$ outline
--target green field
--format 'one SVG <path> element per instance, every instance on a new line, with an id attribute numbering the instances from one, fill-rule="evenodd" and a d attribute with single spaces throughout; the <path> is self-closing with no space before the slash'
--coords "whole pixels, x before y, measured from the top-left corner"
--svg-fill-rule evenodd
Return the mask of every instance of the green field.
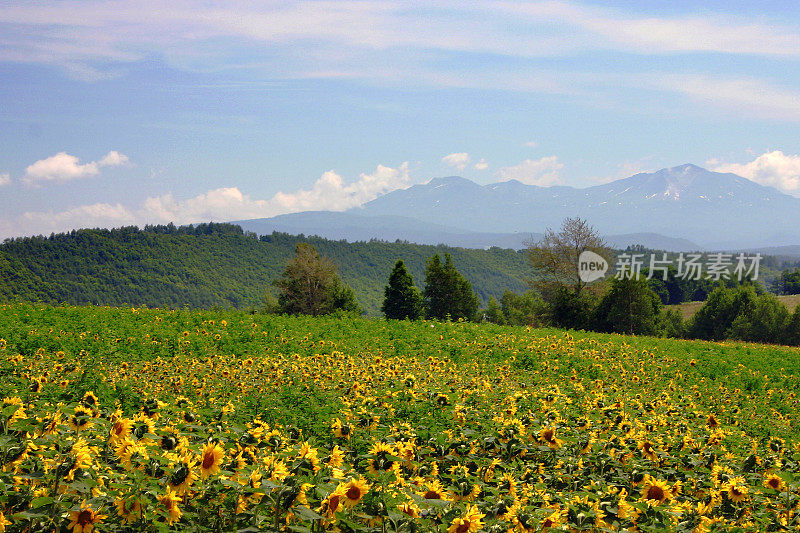
<path id="1" fill-rule="evenodd" d="M 730 342 L 712 343 L 476 324 L 269 316 L 231 310 L 205 311 L 15 305 L 0 306 L 0 367 L 4 405 L 2 412 L 0 506 L 7 531 L 48 531 L 92 525 L 99 531 L 437 531 L 441 532 L 579 530 L 701 531 L 708 529 L 747 531 L 798 527 L 800 408 L 796 395 L 800 381 L 800 349 Z"/>

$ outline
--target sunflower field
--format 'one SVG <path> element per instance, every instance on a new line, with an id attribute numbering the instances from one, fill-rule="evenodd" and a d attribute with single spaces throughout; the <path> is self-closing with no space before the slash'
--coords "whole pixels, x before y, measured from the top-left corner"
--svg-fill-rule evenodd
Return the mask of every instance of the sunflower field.
<path id="1" fill-rule="evenodd" d="M 494 326 L 486 324 L 285 317 L 226 310 L 204 311 L 0 304 L 0 532 L 281 531 L 303 533 L 327 531 L 476 533 L 552 531 L 779 531 L 800 528 L 800 407 L 796 392 L 800 383 L 800 349 L 739 343 L 710 343 Z"/>

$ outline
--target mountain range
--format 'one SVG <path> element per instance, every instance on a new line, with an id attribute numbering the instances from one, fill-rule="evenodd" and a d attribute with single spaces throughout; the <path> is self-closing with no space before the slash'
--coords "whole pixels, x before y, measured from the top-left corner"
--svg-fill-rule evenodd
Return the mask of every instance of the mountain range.
<path id="1" fill-rule="evenodd" d="M 246 230 L 262 234 L 278 231 L 352 241 L 376 239 L 481 248 L 495 246 L 521 249 L 528 242 L 537 240 L 547 228 L 558 228 L 564 218 L 577 216 L 587 219 L 613 247 L 621 248 L 633 244 L 674 251 L 748 249 L 797 245 L 800 241 L 800 199 L 733 174 L 712 172 L 691 163 L 650 173 L 640 173 L 630 177 L 587 188 L 527 185 L 515 180 L 482 185 L 458 176 L 435 178 L 426 183 L 390 192 L 360 206 L 343 212 L 317 211 L 235 222 Z"/>

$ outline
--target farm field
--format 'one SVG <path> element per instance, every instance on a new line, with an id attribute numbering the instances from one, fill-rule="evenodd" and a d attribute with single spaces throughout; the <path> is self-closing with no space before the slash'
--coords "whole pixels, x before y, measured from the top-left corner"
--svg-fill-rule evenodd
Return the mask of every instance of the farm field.
<path id="1" fill-rule="evenodd" d="M 800 426 L 800 349 L 730 342 L 714 343 L 495 326 L 488 324 L 280 317 L 227 310 L 204 311 L 13 304 L 0 306 L 0 390 L 4 399 L 0 419 L 0 531 L 324 531 L 432 531 L 458 533 L 559 530 L 736 531 L 798 529 Z"/>
<path id="2" fill-rule="evenodd" d="M 684 320 L 691 318 L 703 305 L 705 302 L 700 301 L 698 302 L 687 302 L 675 305 L 665 306 L 669 309 L 675 309 L 679 310 Z M 790 313 L 800 304 L 800 295 L 780 295 L 776 297 L 786 306 Z"/>

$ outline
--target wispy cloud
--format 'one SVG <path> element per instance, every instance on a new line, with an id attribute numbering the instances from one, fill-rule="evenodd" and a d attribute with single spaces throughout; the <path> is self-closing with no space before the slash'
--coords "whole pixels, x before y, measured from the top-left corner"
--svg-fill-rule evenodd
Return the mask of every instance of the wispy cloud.
<path id="1" fill-rule="evenodd" d="M 640 78 L 640 82 L 654 89 L 667 90 L 683 94 L 700 103 L 727 110 L 739 116 L 744 116 L 786 121 L 800 121 L 800 90 L 772 85 L 762 80 L 751 78 L 719 77 L 692 75 L 656 74 L 648 79 Z"/>
<path id="2" fill-rule="evenodd" d="M 12 182 L 11 181 L 10 173 L 0 173 L 0 187 L 8 185 Z"/>

